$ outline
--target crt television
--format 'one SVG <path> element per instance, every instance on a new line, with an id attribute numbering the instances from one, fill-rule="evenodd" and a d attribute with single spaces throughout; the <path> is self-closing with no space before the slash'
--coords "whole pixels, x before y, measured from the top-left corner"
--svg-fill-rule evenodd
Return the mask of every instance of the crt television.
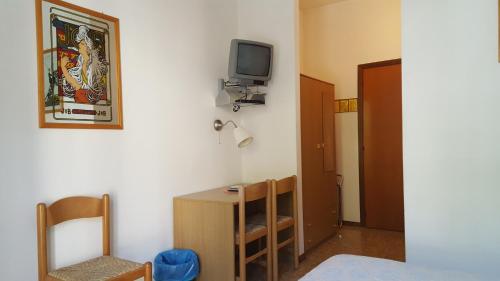
<path id="1" fill-rule="evenodd" d="M 237 39 L 233 39 L 231 42 L 228 73 L 231 80 L 237 80 L 242 84 L 248 84 L 263 85 L 271 79 L 272 73 L 273 51 L 273 46 L 269 44 L 260 42 Z"/>

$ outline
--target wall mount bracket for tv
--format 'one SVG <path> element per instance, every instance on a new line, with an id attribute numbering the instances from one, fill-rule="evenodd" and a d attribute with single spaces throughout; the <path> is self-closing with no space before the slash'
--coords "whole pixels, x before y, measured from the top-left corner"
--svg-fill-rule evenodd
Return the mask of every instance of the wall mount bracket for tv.
<path id="1" fill-rule="evenodd" d="M 241 84 L 237 82 L 226 81 L 223 79 L 218 79 L 218 94 L 215 100 L 216 106 L 232 106 L 234 112 L 238 112 L 241 107 L 256 105 L 265 105 L 265 97 L 266 93 L 260 91 L 262 86 L 258 85 L 251 85 Z"/>

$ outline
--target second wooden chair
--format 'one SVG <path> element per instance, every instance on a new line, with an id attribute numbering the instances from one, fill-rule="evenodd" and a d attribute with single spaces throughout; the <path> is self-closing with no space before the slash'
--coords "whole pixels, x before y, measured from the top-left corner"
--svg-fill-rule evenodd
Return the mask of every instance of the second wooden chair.
<path id="1" fill-rule="evenodd" d="M 273 180 L 272 183 L 272 238 L 273 260 L 273 280 L 278 281 L 279 262 L 278 253 L 282 248 L 292 244 L 293 256 L 293 264 L 295 269 L 297 269 L 299 262 L 298 235 L 298 219 L 296 177 L 295 175 L 277 181 Z M 281 231 L 285 235 L 279 235 Z M 288 233 L 284 233 L 288 230 Z"/>
<path id="2" fill-rule="evenodd" d="M 272 281 L 272 262 L 271 239 L 271 189 L 272 181 L 268 180 L 269 181 L 253 184 L 245 187 L 241 187 L 239 191 L 239 221 L 235 241 L 239 248 L 239 281 L 247 281 L 247 264 L 254 261 L 260 257 L 266 255 L 267 280 Z M 246 212 L 247 203 L 256 201 L 258 200 L 265 200 L 265 213 L 259 213 L 248 216 Z M 248 257 L 246 249 L 247 244 L 266 237 L 266 247 L 258 251 L 254 254 Z M 265 222 L 260 222 L 265 217 Z M 260 223 L 256 223 L 258 220 Z"/>

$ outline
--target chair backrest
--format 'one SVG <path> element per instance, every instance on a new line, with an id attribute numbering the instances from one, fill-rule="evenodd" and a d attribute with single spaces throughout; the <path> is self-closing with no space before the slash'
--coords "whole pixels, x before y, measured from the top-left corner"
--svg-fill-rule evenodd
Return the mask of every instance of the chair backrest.
<path id="1" fill-rule="evenodd" d="M 298 219 L 297 206 L 297 180 L 295 175 L 289 177 L 278 180 L 273 180 L 272 185 L 272 197 L 273 221 L 276 220 L 277 215 L 281 214 L 282 215 L 292 216 L 296 220 Z M 285 198 L 281 198 L 280 194 L 286 196 Z M 288 193 L 289 195 L 284 195 Z"/>
<path id="2" fill-rule="evenodd" d="M 272 183 L 271 179 L 266 181 L 257 183 L 251 185 L 245 186 L 240 187 L 239 192 L 239 219 L 240 241 L 240 245 L 244 245 L 245 237 L 246 211 L 246 203 L 262 199 L 266 199 L 265 205 L 266 211 L 266 221 L 267 225 L 270 225 L 268 219 L 270 220 L 271 204 L 271 189 Z"/>
<path id="3" fill-rule="evenodd" d="M 276 181 L 276 195 L 278 195 L 290 192 L 295 192 L 296 190 L 296 175 L 289 177 Z"/>
<path id="4" fill-rule="evenodd" d="M 243 197 L 244 198 L 244 202 L 249 202 L 259 200 L 267 197 L 269 194 L 271 186 L 271 181 L 269 180 L 267 181 L 261 182 L 246 186 L 242 187 L 240 190 L 240 201 Z M 241 191 L 245 191 L 242 193 Z"/>
<path id="5" fill-rule="evenodd" d="M 111 251 L 110 246 L 110 221 L 109 208 L 110 202 L 109 195 L 105 194 L 102 198 L 84 197 L 70 197 L 59 200 L 47 207 L 44 203 L 37 204 L 37 231 L 38 253 L 39 281 L 45 281 L 48 272 L 47 257 L 47 228 L 51 227 L 63 222 L 76 219 L 98 217 L 102 217 L 103 241 L 103 255 L 109 256 Z"/>

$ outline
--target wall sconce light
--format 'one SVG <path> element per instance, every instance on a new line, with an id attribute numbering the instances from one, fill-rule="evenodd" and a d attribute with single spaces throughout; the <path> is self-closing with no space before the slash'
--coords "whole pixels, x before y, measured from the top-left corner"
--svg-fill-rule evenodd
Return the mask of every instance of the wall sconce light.
<path id="1" fill-rule="evenodd" d="M 242 128 L 237 126 L 236 123 L 231 120 L 228 121 L 224 123 L 220 120 L 218 119 L 214 121 L 214 128 L 216 131 L 220 131 L 229 123 L 231 123 L 234 127 L 233 134 L 236 142 L 239 148 L 242 148 L 248 145 L 253 142 L 253 137 L 246 131 Z"/>

